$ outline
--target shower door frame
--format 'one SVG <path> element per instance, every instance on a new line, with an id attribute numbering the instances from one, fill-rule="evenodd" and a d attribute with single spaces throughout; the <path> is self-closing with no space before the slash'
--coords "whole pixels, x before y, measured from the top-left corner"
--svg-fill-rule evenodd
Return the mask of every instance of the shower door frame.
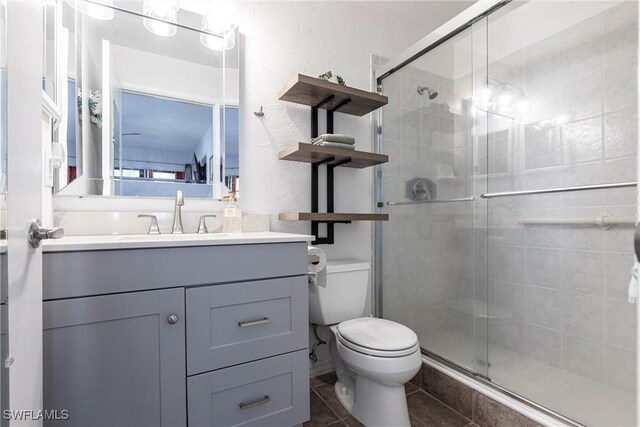
<path id="1" fill-rule="evenodd" d="M 376 68 L 372 65 L 371 91 L 376 92 L 381 90 L 382 80 L 471 27 L 475 24 L 514 0 L 481 0 L 469 7 L 393 58 Z M 421 347 L 421 353 L 435 364 L 478 383 L 483 387 L 530 408 L 550 420 L 555 420 L 565 425 L 574 426 L 583 426 L 577 422 L 497 384 L 493 383 L 491 379 Z M 382 296 L 383 285 L 382 278 L 382 222 L 376 222 L 374 226 L 374 247 L 373 290 L 372 295 L 374 316 L 383 317 Z M 383 138 L 382 132 L 383 126 L 382 109 L 372 114 L 373 142 L 375 152 L 382 152 Z M 382 201 L 382 165 L 377 165 L 374 171 L 373 208 L 376 213 L 381 213 L 383 208 L 377 204 Z M 640 422 L 640 369 L 636 371 L 636 412 Z M 640 327 L 638 329 L 636 368 L 640 367 Z M 640 219 L 640 193 L 637 193 L 638 207 L 638 216 Z M 640 325 L 640 307 L 637 307 L 637 320 Z M 638 175 L 640 176 L 640 163 Z"/>

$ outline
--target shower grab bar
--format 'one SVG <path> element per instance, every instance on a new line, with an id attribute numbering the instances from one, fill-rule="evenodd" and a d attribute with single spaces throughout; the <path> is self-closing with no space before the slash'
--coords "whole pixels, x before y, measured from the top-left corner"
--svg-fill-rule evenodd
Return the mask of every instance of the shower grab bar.
<path id="1" fill-rule="evenodd" d="M 442 199 L 411 201 L 397 201 L 399 202 L 392 201 L 378 202 L 377 206 L 380 208 L 387 206 L 413 205 L 419 204 L 442 203 L 450 203 L 457 202 L 472 201 L 476 199 L 472 196 L 468 197 L 447 199 Z"/>
<path id="2" fill-rule="evenodd" d="M 607 229 L 615 225 L 633 225 L 637 222 L 634 217 L 622 217 L 618 218 L 611 215 L 605 215 L 607 214 L 592 218 L 524 218 L 519 220 L 519 223 L 523 225 L 595 225 Z"/>
<path id="3" fill-rule="evenodd" d="M 530 190 L 506 192 L 486 193 L 481 195 L 480 197 L 486 199 L 514 196 L 545 194 L 578 191 L 582 191 L 619 188 L 630 187 L 637 186 L 637 182 L 634 181 L 630 182 L 626 182 L 606 184 L 592 185 L 567 187 L 548 189 Z"/>

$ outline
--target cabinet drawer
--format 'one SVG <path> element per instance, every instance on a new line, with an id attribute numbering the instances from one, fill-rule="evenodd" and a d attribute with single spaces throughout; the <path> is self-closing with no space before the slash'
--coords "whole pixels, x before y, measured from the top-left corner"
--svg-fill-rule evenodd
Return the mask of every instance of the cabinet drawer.
<path id="1" fill-rule="evenodd" d="M 189 427 L 207 426 L 289 426 L 300 424 L 309 419 L 309 396 L 308 357 L 306 349 L 212 372 L 189 377 L 187 383 Z"/>
<path id="2" fill-rule="evenodd" d="M 187 368 L 188 376 L 308 347 L 308 288 L 306 275 L 287 278 L 264 280 L 186 289 L 187 331 Z"/>

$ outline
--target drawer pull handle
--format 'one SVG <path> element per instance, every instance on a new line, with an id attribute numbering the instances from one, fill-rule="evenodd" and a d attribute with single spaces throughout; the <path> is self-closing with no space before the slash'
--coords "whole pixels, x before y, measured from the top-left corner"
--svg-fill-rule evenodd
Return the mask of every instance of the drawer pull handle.
<path id="1" fill-rule="evenodd" d="M 264 318 L 256 320 L 243 322 L 238 322 L 238 326 L 242 328 L 260 325 L 269 323 L 270 321 L 269 317 L 264 317 Z"/>
<path id="2" fill-rule="evenodd" d="M 271 401 L 270 397 L 269 395 L 265 395 L 264 397 L 250 401 L 246 402 L 243 402 L 239 404 L 240 409 L 243 410 L 247 409 L 267 403 Z"/>

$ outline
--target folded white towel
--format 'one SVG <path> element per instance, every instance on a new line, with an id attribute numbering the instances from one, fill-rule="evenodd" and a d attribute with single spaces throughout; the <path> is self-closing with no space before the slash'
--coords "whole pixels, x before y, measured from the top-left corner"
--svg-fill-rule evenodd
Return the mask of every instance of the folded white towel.
<path id="1" fill-rule="evenodd" d="M 355 138 L 351 136 L 342 134 L 323 134 L 311 140 L 313 144 L 320 141 L 333 142 L 347 144 L 351 145 L 355 144 Z"/>
<path id="2" fill-rule="evenodd" d="M 639 287 L 640 264 L 634 256 L 634 264 L 631 270 L 631 277 L 628 290 L 628 302 L 632 304 L 637 304 L 639 295 Z"/>
<path id="3" fill-rule="evenodd" d="M 318 141 L 319 142 L 314 142 L 313 145 L 324 146 L 336 147 L 341 148 L 352 150 L 355 150 L 355 147 L 352 145 L 341 143 L 336 142 Z"/>

